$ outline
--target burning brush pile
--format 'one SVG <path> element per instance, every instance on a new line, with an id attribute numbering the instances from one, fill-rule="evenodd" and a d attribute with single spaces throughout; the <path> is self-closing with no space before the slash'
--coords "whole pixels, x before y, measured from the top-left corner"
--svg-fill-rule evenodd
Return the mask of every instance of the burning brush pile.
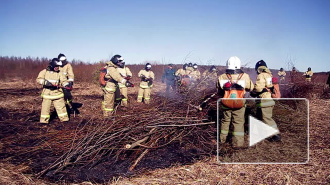
<path id="1" fill-rule="evenodd" d="M 168 167 L 165 164 L 169 162 L 174 163 L 188 162 L 187 158 L 191 161 L 202 156 L 208 156 L 216 152 L 216 122 L 205 119 L 210 109 L 216 109 L 211 107 L 204 111 L 200 112 L 192 105 L 198 105 L 202 102 L 203 94 L 208 94 L 203 90 L 196 90 L 196 84 L 181 94 L 175 94 L 170 97 L 165 98 L 164 96 L 155 97 L 152 105 L 139 105 L 140 107 L 130 109 L 125 112 L 119 111 L 114 117 L 101 120 L 97 120 L 91 119 L 87 122 L 81 123 L 76 129 L 72 143 L 66 148 L 66 152 L 50 165 L 37 174 L 39 177 L 46 176 L 51 178 L 58 179 L 72 173 L 76 173 L 77 169 L 82 173 L 87 174 L 96 169 L 105 174 L 105 170 L 101 170 L 101 168 L 111 170 L 112 175 L 117 172 L 122 175 L 134 170 L 139 164 L 148 168 L 159 167 Z M 164 166 L 155 164 L 164 162 Z M 84 177 L 88 179 L 93 177 Z M 106 175 L 102 177 L 106 179 Z"/>

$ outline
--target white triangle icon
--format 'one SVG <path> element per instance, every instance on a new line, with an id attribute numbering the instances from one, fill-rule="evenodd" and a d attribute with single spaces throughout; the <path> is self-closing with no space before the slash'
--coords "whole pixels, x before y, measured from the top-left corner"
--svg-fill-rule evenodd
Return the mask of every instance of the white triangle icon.
<path id="1" fill-rule="evenodd" d="M 271 136 L 279 133 L 279 130 L 272 127 L 255 118 L 251 116 L 249 116 L 249 146 L 252 146 L 265 139 Z"/>

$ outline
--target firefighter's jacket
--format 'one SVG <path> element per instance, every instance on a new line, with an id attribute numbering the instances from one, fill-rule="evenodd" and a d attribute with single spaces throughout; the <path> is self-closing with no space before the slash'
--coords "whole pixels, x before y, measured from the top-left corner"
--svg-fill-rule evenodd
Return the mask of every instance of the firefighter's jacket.
<path id="1" fill-rule="evenodd" d="M 274 88 L 273 87 L 272 78 L 272 74 L 270 70 L 266 67 L 265 66 L 261 66 L 257 69 L 258 73 L 258 74 L 256 82 L 254 89 L 255 92 L 260 93 L 258 96 L 261 98 L 267 98 L 271 99 L 271 93 L 270 89 Z M 257 107 L 269 107 L 275 105 L 275 102 L 272 100 L 263 100 L 259 101 L 255 101 L 257 102 Z M 267 92 L 263 92 L 263 90 L 265 87 L 268 91 Z"/>
<path id="2" fill-rule="evenodd" d="M 229 73 L 231 77 L 233 82 L 238 84 L 243 87 L 246 91 L 250 91 L 254 89 L 254 85 L 249 76 L 246 72 L 245 74 L 242 70 L 243 75 L 241 77 L 237 82 L 237 80 L 240 75 L 240 73 L 236 73 L 232 74 Z M 223 73 L 225 74 L 220 75 L 218 79 L 217 85 L 217 89 L 221 97 L 224 93 L 224 88 L 223 88 L 225 83 L 230 82 L 230 80 L 227 76 L 227 73 Z"/>
<path id="3" fill-rule="evenodd" d="M 118 66 L 115 65 L 110 61 L 106 63 L 106 66 L 101 69 L 100 79 L 100 83 L 104 90 L 105 90 L 108 92 L 115 92 L 116 90 L 116 86 L 118 83 L 119 82 L 123 84 L 127 83 L 126 82 L 126 79 L 123 78 L 117 70 Z"/>
<path id="4" fill-rule="evenodd" d="M 175 76 L 181 76 L 181 77 L 185 75 L 186 75 L 186 70 L 182 69 L 180 69 L 176 71 Z"/>
<path id="5" fill-rule="evenodd" d="M 72 81 L 73 82 L 74 80 L 74 76 L 73 69 L 70 63 L 67 63 L 67 64 L 62 67 L 62 65 L 59 69 L 60 73 L 61 73 L 65 74 L 63 75 L 67 77 L 68 81 Z"/>
<path id="6" fill-rule="evenodd" d="M 205 70 L 202 75 L 203 78 L 207 78 L 206 77 L 211 80 L 215 80 L 213 79 L 217 80 L 218 78 L 217 71 L 213 71 Z"/>
<path id="7" fill-rule="evenodd" d="M 58 86 L 62 86 L 64 87 L 68 85 L 69 84 L 67 79 L 65 75 L 63 73 L 59 72 L 52 71 L 45 69 L 39 73 L 39 74 L 36 80 L 38 84 L 44 85 L 48 82 L 47 81 L 53 84 L 55 86 L 53 87 L 46 87 L 44 86 L 41 96 L 42 98 L 46 99 L 55 100 L 64 97 L 63 89 Z"/>
<path id="8" fill-rule="evenodd" d="M 313 76 L 313 72 L 311 71 L 306 71 L 304 74 L 307 79 L 309 79 Z"/>
<path id="9" fill-rule="evenodd" d="M 155 75 L 154 74 L 151 70 L 147 71 L 144 69 L 142 70 L 140 70 L 138 74 L 139 75 L 137 76 L 141 78 L 140 87 L 144 89 L 149 88 L 151 88 L 153 85 L 153 80 L 155 79 Z M 145 79 L 152 79 L 147 81 L 145 81 L 147 80 L 143 81 L 142 78 L 144 75 Z"/>
<path id="10" fill-rule="evenodd" d="M 286 76 L 286 72 L 284 71 L 278 71 L 278 76 L 281 77 L 285 77 Z"/>
<path id="11" fill-rule="evenodd" d="M 186 70 L 186 74 L 184 74 L 195 80 L 199 80 L 201 76 L 201 74 L 199 70 L 197 68 L 196 70 L 192 67 L 187 67 Z"/>
<path id="12" fill-rule="evenodd" d="M 117 67 L 117 70 L 123 78 L 125 78 L 129 76 L 132 77 L 132 74 L 129 68 L 125 66 L 123 68 Z M 126 87 L 125 84 L 124 84 L 120 82 L 118 84 L 119 88 L 124 88 Z"/>

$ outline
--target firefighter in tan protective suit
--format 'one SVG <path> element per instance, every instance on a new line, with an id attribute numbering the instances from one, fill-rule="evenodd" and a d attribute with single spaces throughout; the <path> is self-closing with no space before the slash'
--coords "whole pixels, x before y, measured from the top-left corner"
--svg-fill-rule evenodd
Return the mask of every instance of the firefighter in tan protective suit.
<path id="1" fill-rule="evenodd" d="M 230 98 L 243 98 L 245 92 L 253 89 L 254 87 L 253 83 L 250 78 L 248 74 L 243 72 L 241 69 L 241 62 L 238 57 L 234 56 L 229 58 L 227 62 L 227 68 L 225 73 L 219 76 L 217 84 L 218 94 L 219 92 L 220 97 L 226 98 L 225 94 L 231 93 L 232 89 L 236 89 L 241 91 L 243 93 L 239 94 L 243 97 L 237 97 L 235 93 L 230 94 Z M 223 117 L 221 120 L 220 143 L 225 143 L 228 135 L 231 121 L 233 125 L 234 129 L 232 133 L 233 134 L 233 138 L 232 142 L 233 148 L 238 149 L 243 147 L 244 143 L 244 133 L 245 111 L 245 100 L 239 100 L 242 101 L 242 106 L 236 107 L 231 107 L 225 104 L 222 99 L 222 107 Z"/>
<path id="2" fill-rule="evenodd" d="M 303 74 L 305 76 L 306 80 L 306 82 L 311 82 L 311 78 L 313 75 L 313 71 L 312 73 L 310 66 L 307 71 Z"/>
<path id="3" fill-rule="evenodd" d="M 67 78 L 69 83 L 71 87 L 73 87 L 74 77 L 73 69 L 70 63 L 68 63 L 66 56 L 64 54 L 60 53 L 58 56 L 59 61 L 63 62 L 59 69 L 61 74 L 62 72 L 66 77 Z M 64 94 L 64 99 L 66 103 L 71 110 L 72 107 L 72 102 L 73 96 L 72 98 L 71 90 L 69 89 L 64 88 L 62 89 Z M 70 112 L 69 110 L 68 112 Z"/>
<path id="4" fill-rule="evenodd" d="M 123 66 L 123 61 L 124 59 L 119 55 L 114 55 L 109 62 L 106 63 L 106 66 L 101 69 L 100 76 L 99 81 L 100 79 L 100 84 L 102 88 L 104 94 L 104 98 L 102 104 L 104 118 L 112 115 L 114 111 L 115 94 L 116 88 L 119 82 L 123 84 L 127 87 L 133 87 L 133 84 L 131 83 L 123 77 L 121 76 L 117 69 L 119 67 Z"/>
<path id="5" fill-rule="evenodd" d="M 138 76 L 140 79 L 141 77 L 140 87 L 138 91 L 137 103 L 138 102 L 142 102 L 143 97 L 144 98 L 144 102 L 145 104 L 149 104 L 150 103 L 150 99 L 151 89 L 153 85 L 153 80 L 155 79 L 155 75 L 154 74 L 151 70 L 151 65 L 152 64 L 148 63 L 145 65 L 145 69 L 139 71 Z"/>
<path id="6" fill-rule="evenodd" d="M 119 82 L 118 85 L 118 90 L 116 92 L 116 101 L 121 101 L 121 106 L 126 107 L 128 107 L 128 89 L 125 84 Z M 125 62 L 123 62 L 123 67 L 118 67 L 117 70 L 123 78 L 127 79 L 125 80 L 130 80 L 132 78 L 132 74 L 130 70 L 126 65 L 125 67 Z"/>
<path id="7" fill-rule="evenodd" d="M 61 122 L 69 121 L 69 119 L 66 108 L 64 98 L 62 87 L 68 88 L 69 89 L 73 87 L 69 85 L 66 76 L 59 72 L 59 68 L 62 64 L 56 57 L 50 62 L 48 67 L 40 72 L 37 78 L 37 83 L 43 85 L 43 90 L 41 96 L 43 99 L 42 106 L 41 110 L 40 123 L 49 123 L 50 116 L 50 112 L 51 104 L 53 103 L 56 110 L 58 116 Z"/>
<path id="8" fill-rule="evenodd" d="M 216 67 L 213 64 L 209 70 L 205 70 L 202 75 L 203 79 L 206 82 L 207 86 L 213 85 L 213 87 L 215 83 L 218 79 L 218 76 Z"/>
<path id="9" fill-rule="evenodd" d="M 285 80 L 286 73 L 283 68 L 280 68 L 280 71 L 278 71 L 278 75 L 280 79 L 280 83 L 284 82 Z"/>
<path id="10" fill-rule="evenodd" d="M 179 87 L 183 85 L 184 82 L 182 81 L 185 79 L 183 79 L 186 75 L 186 67 L 189 65 L 185 63 L 186 64 L 184 64 L 182 69 L 178 69 L 175 74 L 175 75 L 177 78 L 177 84 Z M 179 88 L 176 89 L 180 90 Z"/>
<path id="11" fill-rule="evenodd" d="M 199 70 L 198 69 L 198 65 L 196 64 L 193 65 L 193 71 L 188 75 L 192 75 L 191 76 L 194 80 L 195 81 L 199 81 L 201 77 L 201 74 Z"/>
<path id="12" fill-rule="evenodd" d="M 275 104 L 274 100 L 272 100 L 271 91 L 274 87 L 272 81 L 272 73 L 267 67 L 266 63 L 262 60 L 260 60 L 260 61 L 256 63 L 255 70 L 256 70 L 258 74 L 256 82 L 255 87 L 252 93 L 250 93 L 251 96 L 261 98 L 261 100 L 257 101 L 257 114 L 259 118 L 260 119 L 266 124 L 276 129 L 278 129 L 276 122 L 274 121 L 272 117 L 273 113 L 273 109 Z M 281 137 L 280 134 L 278 134 L 268 138 L 268 140 L 273 141 L 281 141 Z"/>

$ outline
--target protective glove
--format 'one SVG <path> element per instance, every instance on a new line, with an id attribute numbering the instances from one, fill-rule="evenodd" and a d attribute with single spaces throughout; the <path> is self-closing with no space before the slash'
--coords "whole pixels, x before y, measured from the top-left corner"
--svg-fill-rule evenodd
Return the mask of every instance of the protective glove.
<path id="1" fill-rule="evenodd" d="M 125 84 L 126 87 L 134 87 L 134 84 L 133 84 L 127 80 Z"/>
<path id="2" fill-rule="evenodd" d="M 68 87 L 72 89 L 73 85 L 73 82 L 71 81 L 69 81 Z"/>
<path id="3" fill-rule="evenodd" d="M 258 96 L 258 93 L 254 91 L 251 91 L 250 94 L 250 96 L 254 98 Z"/>
<path id="4" fill-rule="evenodd" d="M 141 76 L 141 80 L 144 81 L 146 81 L 146 77 L 145 76 Z"/>
<path id="5" fill-rule="evenodd" d="M 262 88 L 264 89 L 260 92 L 262 93 L 267 92 L 269 92 L 266 88 Z"/>
<path id="6" fill-rule="evenodd" d="M 44 83 L 44 86 L 47 87 L 53 87 L 54 85 L 50 82 L 46 80 Z"/>

